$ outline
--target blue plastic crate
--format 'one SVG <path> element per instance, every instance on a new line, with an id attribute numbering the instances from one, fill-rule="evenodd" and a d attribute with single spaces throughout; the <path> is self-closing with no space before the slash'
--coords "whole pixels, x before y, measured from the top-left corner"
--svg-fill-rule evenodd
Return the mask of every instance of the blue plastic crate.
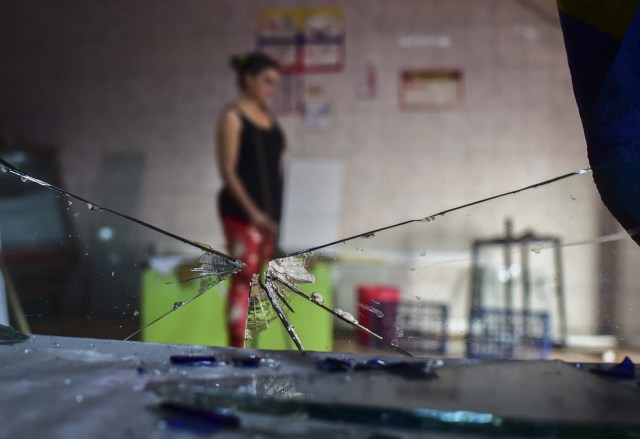
<path id="1" fill-rule="evenodd" d="M 397 320 L 397 326 L 399 330 L 397 340 L 398 346 L 411 353 L 420 354 L 434 354 L 445 355 L 447 344 L 448 306 L 444 304 L 431 302 L 417 301 L 405 302 L 400 304 Z"/>
<path id="2" fill-rule="evenodd" d="M 469 329 L 466 340 L 466 357 L 477 359 L 545 359 L 549 356 L 552 345 L 549 314 L 545 312 L 510 311 L 499 309 L 475 308 L 470 312 Z"/>

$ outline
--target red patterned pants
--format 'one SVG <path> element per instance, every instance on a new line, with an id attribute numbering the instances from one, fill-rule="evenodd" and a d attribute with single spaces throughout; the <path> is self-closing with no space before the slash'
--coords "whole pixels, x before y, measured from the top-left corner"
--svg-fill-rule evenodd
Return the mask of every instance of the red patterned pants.
<path id="1" fill-rule="evenodd" d="M 231 278 L 231 282 L 226 304 L 229 341 L 229 346 L 236 347 L 243 347 L 244 345 L 251 279 L 253 274 L 259 273 L 263 266 L 270 260 L 273 250 L 273 241 L 271 236 L 262 233 L 250 223 L 230 216 L 222 216 L 222 223 L 227 242 L 229 255 L 245 263 L 246 267 L 241 271 Z"/>

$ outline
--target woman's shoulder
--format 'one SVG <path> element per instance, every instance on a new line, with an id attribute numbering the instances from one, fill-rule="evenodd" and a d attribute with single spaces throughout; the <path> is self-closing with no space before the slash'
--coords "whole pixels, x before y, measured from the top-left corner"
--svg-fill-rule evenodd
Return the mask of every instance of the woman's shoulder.
<path id="1" fill-rule="evenodd" d="M 236 116 L 238 118 L 242 117 L 243 112 L 240 105 L 237 101 L 233 101 L 228 103 L 222 108 L 221 115 L 222 117 L 226 117 L 230 115 Z"/>
<path id="2" fill-rule="evenodd" d="M 224 107 L 221 112 L 219 117 L 219 121 L 221 125 L 230 126 L 240 127 L 242 124 L 242 113 L 237 104 L 232 102 Z"/>

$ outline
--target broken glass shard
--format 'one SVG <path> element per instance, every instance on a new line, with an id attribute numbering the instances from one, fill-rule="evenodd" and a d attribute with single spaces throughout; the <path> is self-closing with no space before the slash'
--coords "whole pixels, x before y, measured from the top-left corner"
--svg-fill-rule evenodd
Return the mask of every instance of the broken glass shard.
<path id="1" fill-rule="evenodd" d="M 204 278 L 210 276 L 219 276 L 224 277 L 232 275 L 236 273 L 244 267 L 244 264 L 238 260 L 231 259 L 224 255 L 219 253 L 207 253 L 209 252 L 203 254 L 200 260 L 201 266 L 193 270 L 195 272 L 200 273 L 200 277 Z"/>
<path id="2" fill-rule="evenodd" d="M 159 405 L 161 410 L 172 415 L 163 419 L 167 427 L 192 433 L 210 435 L 225 430 L 232 430 L 240 427 L 240 418 L 231 411 L 226 409 L 202 409 L 189 405 L 166 401 Z"/>
<path id="3" fill-rule="evenodd" d="M 302 343 L 293 326 L 289 321 L 281 307 L 280 304 L 284 295 L 281 291 L 279 286 L 274 283 L 270 277 L 267 276 L 264 283 L 260 282 L 261 288 L 265 291 L 267 299 L 287 332 L 299 350 L 304 350 Z"/>
<path id="4" fill-rule="evenodd" d="M 0 344 L 13 344 L 21 342 L 26 340 L 30 337 L 8 326 L 0 324 Z"/>
<path id="5" fill-rule="evenodd" d="M 357 325 L 359 323 L 358 322 L 352 314 L 348 312 L 344 311 L 340 309 L 335 309 L 335 313 L 340 317 L 349 322 Z"/>
<path id="6" fill-rule="evenodd" d="M 604 376 L 616 378 L 629 379 L 634 379 L 636 374 L 635 373 L 635 365 L 631 359 L 627 355 L 621 363 L 609 368 L 601 368 L 589 369 L 592 373 Z"/>
<path id="7" fill-rule="evenodd" d="M 216 357 L 208 355 L 172 355 L 170 358 L 170 363 L 178 365 L 204 366 L 214 366 L 218 364 Z"/>
<path id="8" fill-rule="evenodd" d="M 379 318 L 383 318 L 384 316 L 384 312 L 371 306 L 370 306 L 363 304 L 358 304 L 359 308 L 363 309 L 375 315 Z"/>
<path id="9" fill-rule="evenodd" d="M 433 364 L 429 362 L 403 361 L 392 361 L 388 362 L 380 359 L 372 359 L 358 362 L 349 358 L 345 359 L 341 358 L 328 357 L 316 361 L 316 368 L 321 371 L 328 372 L 369 372 L 376 371 L 383 372 L 398 376 L 407 379 L 423 379 L 436 377 Z"/>
<path id="10" fill-rule="evenodd" d="M 353 359 L 347 359 L 327 357 L 321 360 L 316 360 L 316 368 L 321 371 L 328 372 L 345 372 L 349 371 L 353 369 L 355 363 Z"/>
<path id="11" fill-rule="evenodd" d="M 243 356 L 234 356 L 232 359 L 232 363 L 235 367 L 248 368 L 258 368 L 261 362 L 261 358 L 254 354 Z"/>
<path id="12" fill-rule="evenodd" d="M 303 254 L 274 260 L 270 261 L 268 266 L 267 275 L 271 274 L 282 278 L 288 282 L 294 284 L 294 285 L 302 283 L 311 283 L 315 282 L 315 278 L 308 270 L 308 261 L 312 254 L 309 253 Z"/>
<path id="13" fill-rule="evenodd" d="M 409 380 L 422 379 L 431 379 L 437 377 L 435 370 L 429 362 L 385 362 L 381 360 L 373 359 L 360 364 L 356 364 L 353 371 L 379 371 L 398 376 Z"/>
<path id="14" fill-rule="evenodd" d="M 261 279 L 259 275 L 254 275 L 251 282 L 247 321 L 247 328 L 251 339 L 251 333 L 263 332 L 278 317 L 298 348 L 303 346 L 293 326 L 289 321 L 281 305 L 285 306 L 289 312 L 295 312 L 288 302 L 288 296 L 292 293 L 284 284 L 296 285 L 316 282 L 315 278 L 308 270 L 308 260 L 311 254 L 302 254 L 270 261 L 267 268 Z"/>
<path id="15" fill-rule="evenodd" d="M 250 294 L 248 310 L 247 327 L 249 337 L 251 337 L 251 332 L 259 332 L 268 328 L 270 322 L 277 318 L 267 300 L 266 293 L 259 283 L 258 280 L 259 275 L 254 273 L 250 286 Z"/>

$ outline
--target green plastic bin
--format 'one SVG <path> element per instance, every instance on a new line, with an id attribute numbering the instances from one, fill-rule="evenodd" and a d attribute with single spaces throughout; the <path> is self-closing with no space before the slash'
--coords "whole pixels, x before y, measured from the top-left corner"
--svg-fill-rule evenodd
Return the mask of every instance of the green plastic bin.
<path id="1" fill-rule="evenodd" d="M 227 346 L 227 338 L 225 304 L 228 280 L 208 291 L 200 297 L 146 329 L 142 331 L 141 340 L 148 342 L 218 346 Z M 144 326 L 170 310 L 176 302 L 185 302 L 197 294 L 199 281 L 179 283 L 177 274 L 162 274 L 152 268 L 148 268 L 142 274 L 141 323 Z M 295 328 L 306 350 L 315 351 L 331 351 L 333 347 L 333 317 L 305 299 L 292 294 L 289 302 L 295 312 L 286 311 L 288 317 Z M 288 350 L 297 349 L 278 319 L 269 324 L 269 329 L 254 335 L 253 340 L 247 342 L 247 347 L 275 350 Z M 325 305 L 332 307 L 333 297 L 331 265 L 325 262 L 317 262 L 312 265 L 311 271 L 317 279 L 315 284 L 301 285 L 300 289 L 310 294 L 315 290 L 323 295 Z"/>

